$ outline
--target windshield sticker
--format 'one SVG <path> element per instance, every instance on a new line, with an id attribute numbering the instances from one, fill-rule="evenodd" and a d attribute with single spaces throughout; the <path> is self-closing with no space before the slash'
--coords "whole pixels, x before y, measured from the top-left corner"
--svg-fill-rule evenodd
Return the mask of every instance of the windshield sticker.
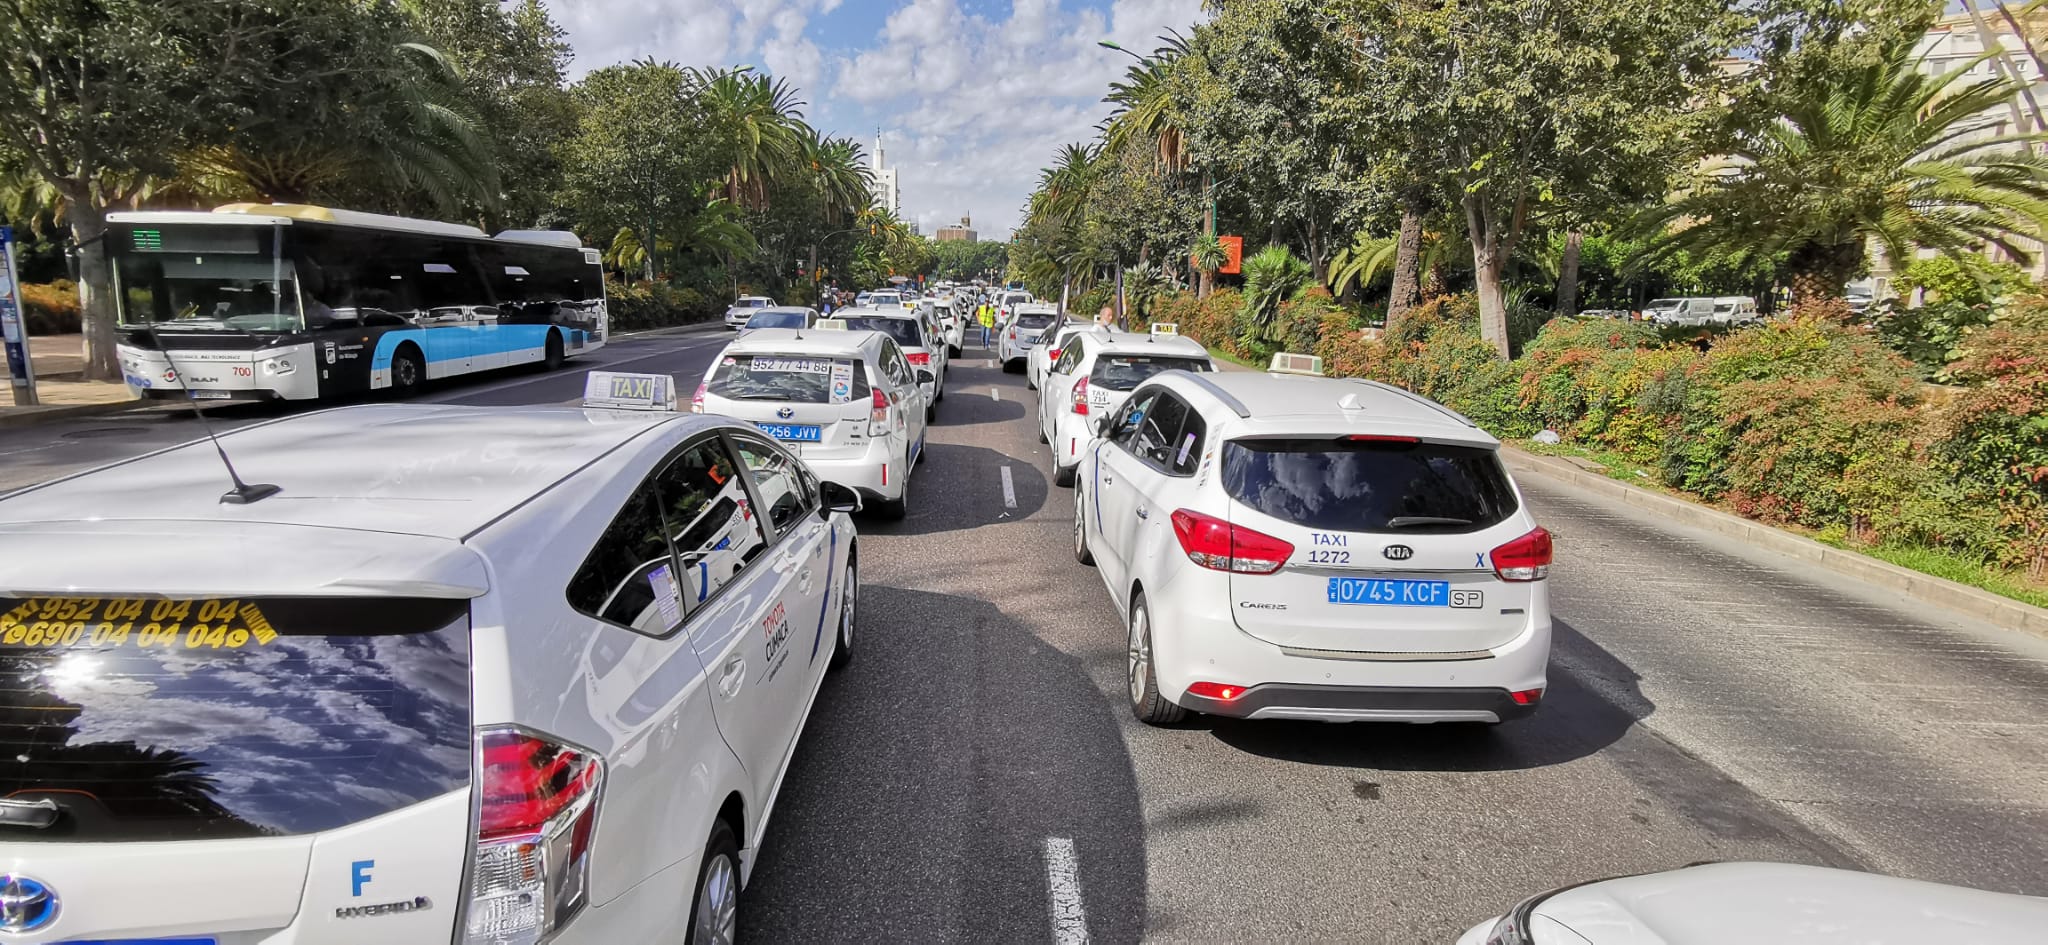
<path id="1" fill-rule="evenodd" d="M 656 603 L 665 627 L 672 627 L 681 621 L 681 600 L 680 591 L 670 565 L 664 564 L 649 572 L 648 579 L 654 594 Z"/>
<path id="2" fill-rule="evenodd" d="M 279 635 L 255 603 L 236 600 L 147 600 L 131 598 L 88 598 L 52 597 L 27 599 L 0 616 L 0 645 L 37 647 L 118 646 L 132 643 L 140 648 L 234 649 L 270 643 Z"/>
<path id="3" fill-rule="evenodd" d="M 753 371 L 768 372 L 801 373 L 826 375 L 831 373 L 833 362 L 829 360 L 779 357 L 765 357 L 755 356 L 750 363 Z"/>
<path id="4" fill-rule="evenodd" d="M 834 361 L 832 365 L 831 374 L 830 399 L 833 404 L 842 404 L 850 402 L 852 395 L 853 366 L 851 362 Z"/>
<path id="5" fill-rule="evenodd" d="M 1197 440 L 1197 435 L 1193 433 L 1188 433 L 1177 455 L 1175 462 L 1176 467 L 1185 465 L 1192 449 Z"/>

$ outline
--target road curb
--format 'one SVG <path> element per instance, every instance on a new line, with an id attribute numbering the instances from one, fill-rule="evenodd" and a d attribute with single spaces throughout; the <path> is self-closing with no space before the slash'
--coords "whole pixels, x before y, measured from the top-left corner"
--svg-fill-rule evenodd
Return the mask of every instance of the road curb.
<path id="1" fill-rule="evenodd" d="M 1828 545 L 1800 535 L 1689 501 L 1624 483 L 1557 458 L 1537 455 L 1503 444 L 1502 455 L 1512 469 L 1561 480 L 1672 520 L 1746 542 L 1753 546 L 1805 560 L 1832 571 L 2001 626 L 2048 639 L 2048 610 L 1975 588 Z"/>
<path id="2" fill-rule="evenodd" d="M 38 406 L 19 408 L 0 408 L 0 429 L 33 426 L 43 423 L 106 414 L 121 413 L 162 404 L 137 398 L 136 400 L 90 404 Z"/>

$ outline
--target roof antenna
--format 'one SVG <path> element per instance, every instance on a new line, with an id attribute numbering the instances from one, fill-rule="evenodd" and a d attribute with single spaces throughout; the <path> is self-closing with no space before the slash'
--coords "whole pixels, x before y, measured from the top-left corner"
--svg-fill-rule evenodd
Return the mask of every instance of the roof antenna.
<path id="1" fill-rule="evenodd" d="M 191 404 L 198 419 L 219 456 L 233 485 L 232 489 L 222 495 L 219 500 L 222 504 L 248 505 L 279 493 L 282 487 L 272 484 L 249 484 L 240 479 L 209 420 L 205 416 L 201 403 L 186 383 L 183 373 L 176 365 L 171 353 L 164 345 L 156 328 L 156 321 L 152 311 L 145 320 L 153 344 L 164 355 L 167 368 Z"/>

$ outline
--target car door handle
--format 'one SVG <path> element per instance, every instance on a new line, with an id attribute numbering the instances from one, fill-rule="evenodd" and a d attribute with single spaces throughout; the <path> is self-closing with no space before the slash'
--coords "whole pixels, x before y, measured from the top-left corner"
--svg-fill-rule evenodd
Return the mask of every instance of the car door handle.
<path id="1" fill-rule="evenodd" d="M 1146 508 L 1140 507 L 1136 509 L 1136 516 L 1140 519 L 1149 519 L 1149 512 Z"/>
<path id="2" fill-rule="evenodd" d="M 1113 477 L 1108 473 L 1104 473 L 1102 477 L 1102 481 L 1104 485 L 1113 485 L 1115 481 Z"/>
<path id="3" fill-rule="evenodd" d="M 730 698 L 735 695 L 741 687 L 745 678 L 745 663 L 742 657 L 734 657 L 726 663 L 721 677 L 718 684 L 718 689 L 722 696 Z"/>

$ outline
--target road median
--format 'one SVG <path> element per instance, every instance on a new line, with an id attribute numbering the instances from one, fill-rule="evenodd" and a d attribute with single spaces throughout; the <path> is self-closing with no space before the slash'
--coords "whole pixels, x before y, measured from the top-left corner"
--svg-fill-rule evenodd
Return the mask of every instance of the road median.
<path id="1" fill-rule="evenodd" d="M 2048 611 L 2007 597 L 1838 548 L 1763 523 L 1616 480 L 1600 472 L 1584 469 L 1562 458 L 1537 455 L 1505 445 L 1501 453 L 1511 469 L 1563 481 L 1671 520 L 1746 542 L 1752 546 L 1805 560 L 1837 573 L 1857 578 L 1884 588 L 2001 626 L 2048 638 Z"/>

